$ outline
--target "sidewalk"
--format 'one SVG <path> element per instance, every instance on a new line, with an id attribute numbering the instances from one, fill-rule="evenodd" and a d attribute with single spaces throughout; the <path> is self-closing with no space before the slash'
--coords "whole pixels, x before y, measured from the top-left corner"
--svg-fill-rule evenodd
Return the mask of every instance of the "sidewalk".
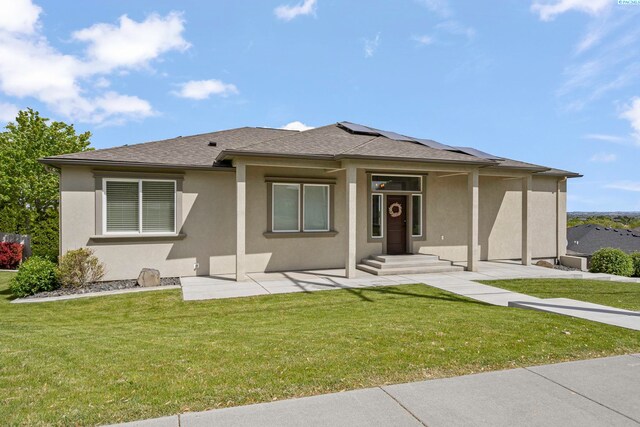
<path id="1" fill-rule="evenodd" d="M 486 426 L 636 426 L 640 425 L 640 355 L 622 356 L 517 369 L 380 387 L 195 413 L 190 413 L 120 425 L 134 427 L 264 426 L 284 427 L 291 426 L 452 426 L 463 425 Z"/>

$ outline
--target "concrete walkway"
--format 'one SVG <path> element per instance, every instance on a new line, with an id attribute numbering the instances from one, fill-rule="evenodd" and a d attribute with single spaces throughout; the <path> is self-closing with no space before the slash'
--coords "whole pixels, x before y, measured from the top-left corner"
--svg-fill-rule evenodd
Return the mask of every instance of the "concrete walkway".
<path id="1" fill-rule="evenodd" d="M 267 273 L 248 274 L 249 280 L 242 282 L 235 282 L 232 275 L 215 277 L 190 277 L 181 279 L 184 300 L 188 301 L 299 292 L 311 292 L 327 290 L 420 283 L 473 299 L 494 305 L 518 307 L 566 315 L 636 330 L 640 330 L 640 313 L 568 299 L 543 299 L 490 286 L 477 283 L 478 280 L 512 279 L 525 278 L 575 278 L 640 283 L 640 279 L 635 279 L 605 274 L 596 274 L 585 272 L 565 271 L 534 266 L 523 266 L 514 262 L 481 262 L 478 272 L 457 272 L 404 275 L 376 276 L 359 270 L 357 277 L 352 279 L 344 279 L 344 270 L 324 270 L 301 272 Z"/>
<path id="2" fill-rule="evenodd" d="M 640 355 L 622 356 L 517 369 L 373 388 L 231 408 L 179 415 L 125 424 L 121 426 L 155 427 L 238 426 L 389 426 L 460 426 L 464 425 L 485 426 L 636 426 L 640 425 Z"/>

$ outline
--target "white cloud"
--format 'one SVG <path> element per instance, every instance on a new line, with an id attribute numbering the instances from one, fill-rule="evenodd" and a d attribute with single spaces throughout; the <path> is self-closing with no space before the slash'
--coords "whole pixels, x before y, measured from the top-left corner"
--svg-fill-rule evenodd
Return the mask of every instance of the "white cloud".
<path id="1" fill-rule="evenodd" d="M 103 95 L 93 100 L 94 106 L 91 121 L 99 123 L 105 122 L 114 123 L 121 123 L 127 119 L 141 119 L 149 117 L 156 114 L 148 101 L 139 98 L 135 96 L 124 95 L 113 92 L 108 92 Z"/>
<path id="2" fill-rule="evenodd" d="M 451 9 L 447 0 L 419 0 L 417 1 L 425 6 L 431 11 L 439 15 L 444 18 L 450 17 L 453 13 Z"/>
<path id="3" fill-rule="evenodd" d="M 626 141 L 626 139 L 622 137 L 614 135 L 602 134 L 587 134 L 582 137 L 586 139 L 596 140 L 614 143 L 621 143 Z"/>
<path id="4" fill-rule="evenodd" d="M 16 105 L 9 103 L 0 102 L 0 122 L 9 122 L 15 120 L 16 117 L 19 111 L 19 109 Z"/>
<path id="5" fill-rule="evenodd" d="M 42 9 L 38 6 L 32 3 L 31 0 L 10 0 L 2 2 L 2 13 L 0 13 L 0 31 L 5 31 L 15 33 L 29 34 L 34 32 Z"/>
<path id="6" fill-rule="evenodd" d="M 442 30 L 454 35 L 458 35 L 463 36 L 470 40 L 474 38 L 476 34 L 476 32 L 474 28 L 466 26 L 457 21 L 453 20 L 449 20 L 440 23 L 435 26 L 436 30 Z"/>
<path id="7" fill-rule="evenodd" d="M 123 15 L 118 25 L 98 24 L 72 34 L 74 40 L 88 43 L 86 56 L 65 54 L 53 47 L 41 32 L 38 17 L 41 9 L 28 0 L 24 10 L 36 10 L 26 22 L 18 32 L 0 22 L 0 92 L 12 97 L 35 99 L 45 104 L 54 112 L 72 120 L 94 123 L 111 123 L 147 117 L 155 113 L 148 102 L 137 97 L 106 90 L 110 83 L 105 76 L 118 68 L 118 75 L 126 72 L 128 68 L 147 66 L 149 62 L 169 50 L 185 50 L 189 45 L 181 36 L 184 29 L 181 15 L 174 12 L 163 18 L 155 14 L 140 22 L 136 22 Z"/>
<path id="8" fill-rule="evenodd" d="M 189 81 L 180 85 L 181 87 L 179 91 L 173 91 L 174 95 L 185 98 L 200 100 L 206 99 L 213 95 L 218 95 L 224 97 L 226 97 L 232 94 L 238 94 L 239 92 L 236 86 L 232 84 L 225 83 L 219 80 L 213 79 L 208 80 Z"/>
<path id="9" fill-rule="evenodd" d="M 539 18 L 544 21 L 549 21 L 555 19 L 555 17 L 566 12 L 574 10 L 586 13 L 593 15 L 597 15 L 607 9 L 607 8 L 614 3 L 610 0 L 558 0 L 541 2 L 536 0 L 531 6 L 531 10 L 539 15 Z"/>
<path id="10" fill-rule="evenodd" d="M 593 155 L 590 159 L 591 162 L 602 163 L 609 163 L 614 162 L 617 160 L 617 156 L 615 154 L 609 153 L 598 153 Z"/>
<path id="11" fill-rule="evenodd" d="M 286 5 L 281 5 L 274 9 L 274 14 L 280 19 L 286 21 L 290 21 L 299 16 L 314 15 L 317 7 L 317 0 L 304 0 L 303 2 L 298 4 L 294 6 Z"/>
<path id="12" fill-rule="evenodd" d="M 432 44 L 434 42 L 433 38 L 427 35 L 415 35 L 411 37 L 412 40 L 416 42 L 420 45 L 424 46 Z"/>
<path id="13" fill-rule="evenodd" d="M 603 186 L 606 188 L 636 192 L 640 192 L 640 182 L 628 181 L 619 181 Z"/>
<path id="14" fill-rule="evenodd" d="M 189 48 L 190 44 L 181 36 L 184 30 L 184 20 L 181 13 L 171 12 L 165 18 L 155 14 L 150 15 L 143 21 L 137 22 L 124 15 L 120 17 L 118 25 L 102 23 L 74 32 L 72 36 L 75 40 L 88 43 L 87 54 L 93 65 L 102 71 L 109 71 L 117 67 L 134 68 L 147 65 L 152 60 L 166 52 L 174 50 L 183 51 Z"/>
<path id="15" fill-rule="evenodd" d="M 633 130 L 632 136 L 635 140 L 637 145 L 640 145 L 640 97 L 636 97 L 632 99 L 630 104 L 625 107 L 624 111 L 620 114 L 620 118 L 624 119 L 629 121 L 630 125 Z"/>
<path id="16" fill-rule="evenodd" d="M 314 129 L 314 127 L 309 126 L 299 121 L 294 121 L 289 123 L 282 127 L 280 128 L 282 129 L 289 130 L 304 131 L 312 129 Z"/>
<path id="17" fill-rule="evenodd" d="M 372 57 L 375 53 L 379 45 L 380 39 L 380 33 L 379 33 L 372 39 L 364 39 L 364 49 L 365 57 L 367 58 Z"/>

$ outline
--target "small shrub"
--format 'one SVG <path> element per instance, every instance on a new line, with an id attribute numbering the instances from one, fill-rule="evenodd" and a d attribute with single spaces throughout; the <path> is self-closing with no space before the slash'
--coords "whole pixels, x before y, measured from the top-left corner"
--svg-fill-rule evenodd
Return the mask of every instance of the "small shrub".
<path id="1" fill-rule="evenodd" d="M 0 269 L 16 269 L 19 265 L 22 259 L 23 246 L 19 243 L 7 242 L 0 242 Z"/>
<path id="2" fill-rule="evenodd" d="M 620 249 L 608 248 L 604 248 L 597 251 L 592 254 L 590 271 L 596 273 L 605 273 L 628 277 L 632 275 L 634 271 L 634 264 L 632 258 Z"/>
<path id="3" fill-rule="evenodd" d="M 93 250 L 86 248 L 81 248 L 74 250 L 69 250 L 60 258 L 59 275 L 59 279 L 62 285 L 66 287 L 81 287 L 93 282 L 100 280 L 104 275 L 104 266 L 94 254 Z"/>
<path id="4" fill-rule="evenodd" d="M 632 259 L 634 267 L 633 277 L 640 277 L 640 252 L 633 252 L 630 256 Z"/>
<path id="5" fill-rule="evenodd" d="M 60 286 L 57 277 L 57 268 L 54 263 L 46 259 L 36 256 L 32 256 L 20 266 L 19 270 L 11 280 L 10 285 L 10 289 L 13 295 L 17 297 L 23 297 L 45 291 L 51 291 L 56 289 Z"/>

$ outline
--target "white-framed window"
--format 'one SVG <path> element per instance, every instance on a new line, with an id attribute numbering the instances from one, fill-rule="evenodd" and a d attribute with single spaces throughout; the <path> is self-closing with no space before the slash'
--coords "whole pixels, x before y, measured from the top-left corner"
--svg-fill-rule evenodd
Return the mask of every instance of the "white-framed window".
<path id="1" fill-rule="evenodd" d="M 303 222 L 303 231 L 309 232 L 329 231 L 330 227 L 329 219 L 330 213 L 330 200 L 329 193 L 330 189 L 329 185 L 321 184 L 303 184 L 303 211 L 304 215 Z"/>
<path id="2" fill-rule="evenodd" d="M 296 232 L 300 231 L 300 184 L 282 183 L 274 183 L 272 190 L 272 230 L 279 232 Z"/>
<path id="3" fill-rule="evenodd" d="M 176 180 L 113 178 L 104 178 L 103 183 L 103 234 L 174 234 L 176 230 Z"/>
<path id="4" fill-rule="evenodd" d="M 272 183 L 272 232 L 323 232 L 330 231 L 330 186 L 325 184 Z"/>
<path id="5" fill-rule="evenodd" d="M 384 210 L 383 205 L 383 201 L 384 199 L 383 194 L 375 193 L 371 193 L 371 237 L 374 238 L 383 238 L 383 214 Z"/>
<path id="6" fill-rule="evenodd" d="M 412 197 L 412 237 L 422 237 L 422 194 L 414 194 L 410 197 Z"/>

